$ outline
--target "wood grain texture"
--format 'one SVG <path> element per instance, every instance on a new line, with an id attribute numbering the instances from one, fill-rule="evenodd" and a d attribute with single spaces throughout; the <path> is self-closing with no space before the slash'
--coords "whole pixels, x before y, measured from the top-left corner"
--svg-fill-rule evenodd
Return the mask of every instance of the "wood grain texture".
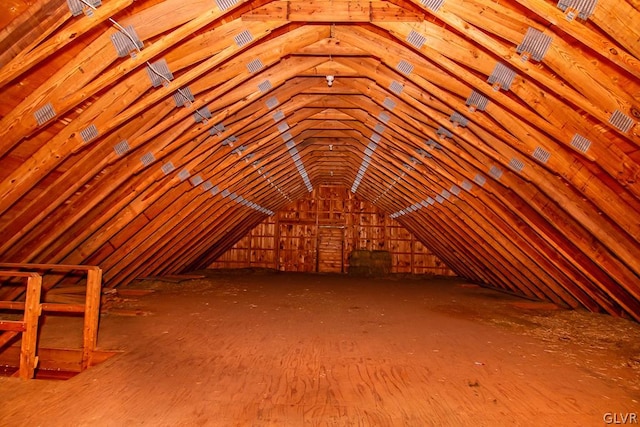
<path id="1" fill-rule="evenodd" d="M 207 266 L 231 248 L 238 262 L 310 271 L 322 263 L 337 269 L 337 256 L 321 261 L 318 250 L 336 253 L 336 241 L 318 239 L 318 228 L 335 222 L 344 227 L 343 251 L 392 242 L 396 272 L 423 272 L 432 260 L 416 253 L 425 250 L 466 278 L 507 291 L 564 305 L 640 319 L 640 230 L 639 101 L 637 2 L 617 0 L 599 4 L 589 19 L 570 21 L 550 0 L 448 0 L 436 11 L 419 1 L 241 1 L 226 8 L 206 0 L 106 0 L 93 17 L 69 17 L 63 1 L 8 1 L 0 3 L 0 43 L 7 48 L 0 59 L 0 154 L 0 258 L 4 261 L 101 265 L 107 286 L 119 287 L 139 277 L 182 273 Z M 265 209 L 276 212 L 306 197 L 308 188 L 329 185 L 351 188 L 358 175 L 358 198 L 373 203 L 383 216 L 393 215 L 413 237 L 369 215 L 342 215 L 350 199 L 345 195 L 288 213 L 287 221 L 274 220 L 273 230 L 242 239 L 265 219 Z M 116 32 L 107 17 L 135 28 L 145 45 L 134 56 L 118 57 L 109 38 Z M 551 46 L 540 62 L 517 53 L 523 35 L 531 26 L 552 38 Z M 146 64 L 165 58 L 174 78 L 166 86 L 151 87 Z M 487 82 L 498 62 L 512 68 L 516 75 L 509 89 Z M 195 97 L 193 104 L 177 108 L 173 96 L 187 86 Z M 34 112 L 50 101 L 57 115 L 39 125 Z M 99 133 L 87 144 L 79 133 L 93 123 Z M 240 204 L 220 194 L 225 190 L 259 205 Z M 472 93 L 487 98 L 487 108 L 479 108 L 468 99 Z M 366 149 L 375 139 L 376 151 L 365 157 Z M 113 150 L 126 140 L 129 151 Z M 49 278 L 44 287 L 56 286 L 58 279 Z M 455 114 L 465 116 L 467 124 L 452 119 Z M 179 179 L 183 170 L 194 180 Z"/>
<path id="2" fill-rule="evenodd" d="M 352 251 L 360 249 L 390 251 L 393 256 L 392 273 L 447 275 L 455 274 L 438 257 L 418 242 L 414 236 L 399 224 L 386 216 L 373 205 L 350 194 L 346 187 L 325 185 L 301 200 L 284 208 L 276 214 L 277 219 L 269 218 L 257 226 L 230 249 L 210 264 L 210 268 L 232 268 L 263 267 L 286 271 L 347 273 L 349 265 L 349 257 Z M 265 257 L 271 259 L 270 263 L 263 262 Z M 276 235 L 275 220 L 279 224 Z M 278 258 L 273 257 L 276 250 L 277 245 Z"/>
<path id="3" fill-rule="evenodd" d="M 123 353 L 65 382 L 35 381 L 27 384 L 0 377 L 0 413 L 4 422 L 57 425 L 112 425 L 149 423 L 163 425 L 259 426 L 398 425 L 488 426 L 503 425 L 598 425 L 606 411 L 634 411 L 638 393 L 637 370 L 620 363 L 629 359 L 625 351 L 637 349 L 638 326 L 620 319 L 606 323 L 598 314 L 570 313 L 530 301 L 526 309 L 517 306 L 522 300 L 457 281 L 357 279 L 337 275 L 212 273 L 209 278 L 177 283 L 143 282 L 137 286 L 154 288 L 157 292 L 128 302 L 130 308 L 141 307 L 152 312 L 149 316 L 125 317 L 106 313 L 101 326 L 100 346 L 124 349 Z M 560 321 L 569 314 L 583 326 L 569 329 Z M 615 331 L 614 345 L 602 346 L 608 329 Z M 591 336 L 592 347 L 576 344 Z M 544 335 L 530 334 L 547 326 Z M 38 411 L 33 411 L 33 399 L 38 399 Z"/>

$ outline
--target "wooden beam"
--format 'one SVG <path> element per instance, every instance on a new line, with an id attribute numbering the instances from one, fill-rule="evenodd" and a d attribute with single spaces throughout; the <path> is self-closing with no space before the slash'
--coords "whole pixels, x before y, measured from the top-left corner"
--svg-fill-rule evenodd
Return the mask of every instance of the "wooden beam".
<path id="1" fill-rule="evenodd" d="M 18 141 L 38 126 L 32 112 L 41 106 L 42 100 L 50 99 L 56 112 L 60 115 L 113 84 L 129 73 L 135 70 L 142 70 L 146 63 L 192 34 L 213 22 L 221 16 L 221 12 L 214 8 L 206 11 L 191 7 L 197 4 L 202 8 L 203 0 L 194 1 L 187 3 L 176 0 L 166 0 L 157 7 L 142 11 L 135 16 L 122 21 L 122 24 L 137 23 L 139 30 L 145 32 L 139 36 L 143 39 L 173 30 L 131 58 L 121 61 L 119 65 L 106 69 L 117 58 L 117 54 L 110 40 L 110 34 L 103 34 L 82 52 L 78 55 L 76 60 L 66 65 L 26 99 L 8 115 L 2 119 L 0 154 L 4 153 Z M 75 133 L 85 128 L 88 124 L 82 122 L 83 126 L 70 132 L 68 144 L 72 144 Z M 167 14 L 165 9 L 170 3 L 176 5 L 176 12 Z M 170 92 L 172 89 L 166 89 L 161 93 Z M 178 79 L 177 85 L 184 84 Z M 187 14 L 177 12 L 187 10 Z"/>
<path id="2" fill-rule="evenodd" d="M 568 21 L 565 14 L 561 10 L 555 6 L 540 0 L 515 0 L 521 5 L 525 7 L 561 30 L 577 39 L 594 53 L 615 64 L 621 68 L 632 74 L 637 73 L 640 68 L 640 60 L 629 52 L 623 47 L 613 40 L 605 38 L 602 33 L 594 31 L 588 26 L 577 20 L 572 21 Z"/>
<path id="3" fill-rule="evenodd" d="M 447 5 L 443 5 L 438 12 L 437 17 L 466 37 L 499 57 L 504 58 L 507 65 L 538 82 L 549 90 L 587 112 L 614 131 L 625 136 L 632 138 L 636 145 L 640 144 L 640 138 L 637 129 L 630 134 L 623 134 L 608 121 L 611 115 L 620 105 L 613 101 L 603 104 L 598 100 L 585 93 L 570 89 L 545 71 L 526 62 L 521 61 L 515 51 L 515 45 L 509 48 L 503 43 L 493 38 L 480 29 L 451 12 L 447 10 Z M 465 45 L 469 42 L 463 38 L 454 36 L 452 32 L 447 31 L 426 21 L 419 26 L 417 31 L 437 42 L 443 44 L 441 52 L 448 54 L 453 50 L 446 48 L 447 40 L 455 41 L 454 46 L 460 44 Z M 381 27 L 394 31 L 398 24 L 390 23 L 379 23 Z M 470 65 L 474 64 L 473 58 L 465 59 L 458 55 L 457 60 Z M 461 55 L 462 49 L 456 49 L 456 54 Z M 570 73 L 567 77 L 575 81 Z M 417 0 L 409 0 L 413 3 L 417 4 Z"/>
<path id="4" fill-rule="evenodd" d="M 570 157 L 566 157 L 564 160 L 565 163 L 560 162 L 553 166 L 557 170 L 567 169 L 567 171 L 561 174 L 570 178 L 570 174 L 576 172 L 570 172 L 567 166 L 571 167 L 575 160 Z M 609 239 L 610 234 L 600 232 L 602 225 L 591 228 L 592 230 L 610 245 L 618 246 L 618 241 L 615 239 Z M 440 120 L 439 123 L 447 127 L 454 133 L 465 132 L 464 130 L 452 128 L 450 123 L 446 118 L 445 121 Z M 517 141 L 513 139 L 512 145 L 515 147 L 521 147 L 524 142 L 531 143 L 524 133 L 522 139 Z M 598 194 L 602 194 L 601 190 L 605 193 L 613 193 L 607 190 L 607 187 L 600 182 L 593 180 L 589 180 L 593 183 L 599 184 Z M 574 180 L 576 187 L 582 190 L 589 190 L 580 183 L 582 178 L 574 175 Z M 461 100 L 448 99 L 448 96 L 444 92 L 436 91 L 439 96 L 443 96 L 450 102 L 456 102 L 461 104 Z M 509 159 L 509 154 L 503 150 L 504 156 L 504 165 L 508 167 Z M 421 81 L 423 90 L 427 88 L 430 92 L 435 89 L 427 85 L 425 81 Z M 492 127 L 491 122 L 487 122 L 482 126 L 489 129 Z M 426 105 L 422 104 L 414 104 L 419 109 L 424 109 Z M 511 137 L 503 133 L 503 136 L 508 142 Z M 468 115 L 472 120 L 476 120 L 476 115 Z M 389 79 L 382 85 L 385 86 L 390 83 L 390 78 L 386 78 Z M 604 202 L 599 205 L 605 208 L 608 202 Z M 589 221 L 593 219 L 592 217 L 584 217 L 585 220 Z M 611 212 L 617 221 L 620 218 L 617 218 L 615 212 Z M 530 152 L 533 152 L 535 147 L 531 144 Z M 376 69 L 370 65 L 365 68 Z M 383 81 L 381 77 L 376 77 L 377 80 Z M 352 63 L 350 65 L 352 68 L 357 66 Z M 489 111 L 493 108 L 493 104 L 491 104 Z M 594 200 L 598 200 L 598 196 L 595 196 Z M 491 131 L 495 133 L 497 131 L 493 130 Z M 633 252 L 633 251 L 626 253 L 629 254 Z M 344 59 L 345 61 L 349 61 L 348 59 Z M 481 117 L 477 117 L 477 119 L 481 119 Z M 626 220 L 622 220 L 624 224 Z M 523 173 L 528 176 L 526 172 Z M 560 154 L 564 154 L 561 151 Z M 558 190 L 552 190 L 556 192 Z M 579 211 L 575 213 L 579 214 Z M 618 249 L 622 249 L 619 246 Z"/>
<path id="5" fill-rule="evenodd" d="M 21 165 L 13 174 L 0 184 L 0 191 L 5 192 L 5 196 L 0 202 L 0 213 L 4 212 L 23 194 L 64 159 L 76 150 L 80 149 L 84 145 L 78 139 L 79 132 L 93 122 L 93 117 L 83 120 L 78 120 L 67 130 L 59 134 L 50 142 Z M 104 121 L 95 124 L 103 135 L 110 132 L 145 110 L 149 105 L 167 98 L 174 92 L 176 87 L 186 86 L 190 81 L 200 76 L 236 53 L 239 48 L 230 46 L 227 50 L 203 62 L 174 80 L 171 87 L 160 88 L 147 96 L 147 102 L 137 104 L 133 107 L 123 111 L 115 117 L 104 116 Z M 255 40 L 265 37 L 271 29 L 283 23 L 268 22 L 254 25 L 253 31 L 256 33 Z M 116 99 L 105 98 L 105 101 L 117 102 Z M 197 105 L 208 100 L 198 100 Z M 90 114 L 98 114 L 97 110 Z"/>
<path id="6" fill-rule="evenodd" d="M 88 32 L 132 4 L 134 0 L 111 0 L 95 11 L 91 17 L 83 16 L 51 37 L 44 39 L 49 32 L 40 33 L 38 38 L 27 46 L 10 61 L 0 68 L 0 88 L 7 84 L 39 63 L 49 57 L 68 44 L 80 39 L 83 34 Z M 69 19 L 69 11 L 65 4 L 60 9 L 65 12 L 61 14 L 65 20 Z M 59 25 L 55 25 L 50 31 L 54 30 Z"/>
<path id="7" fill-rule="evenodd" d="M 1 25 L 2 29 L 0 32 L 0 67 L 3 68 L 17 55 L 22 51 L 44 39 L 68 20 L 70 16 L 69 10 L 66 4 L 61 0 L 37 0 L 25 5 L 23 9 L 18 9 L 16 17 L 7 17 L 11 20 L 8 26 Z"/>
<path id="8" fill-rule="evenodd" d="M 451 11 L 467 22 L 478 27 L 482 26 L 495 35 L 507 39 L 516 46 L 520 44 L 529 26 L 543 32 L 547 32 L 553 39 L 550 46 L 543 59 L 543 63 L 559 75 L 577 91 L 584 94 L 599 105 L 610 105 L 608 112 L 612 113 L 617 109 L 628 114 L 634 109 L 638 110 L 640 103 L 631 95 L 639 89 L 637 85 L 634 91 L 633 83 L 627 85 L 612 78 L 606 63 L 594 64 L 590 48 L 588 51 L 576 48 L 575 43 L 566 42 L 559 34 L 555 34 L 536 22 L 522 17 L 518 14 L 512 14 L 512 20 L 521 26 L 511 35 L 504 31 L 504 26 L 501 20 L 494 20 L 494 16 L 504 16 L 512 10 L 501 5 L 484 0 L 473 0 L 477 7 L 474 14 L 474 8 L 469 5 L 462 7 L 454 2 L 447 5 Z M 488 13 L 494 9 L 499 15 Z M 484 13 L 477 13 L 480 7 Z"/>
<path id="9" fill-rule="evenodd" d="M 19 229 L 19 233 L 14 233 L 10 239 L 0 245 L 0 250 L 17 249 L 14 242 L 58 207 L 72 194 L 76 193 L 90 178 L 90 170 L 100 171 L 108 164 L 116 161 L 118 157 L 110 147 L 126 137 L 129 145 L 134 148 L 142 145 L 166 129 L 170 130 L 174 135 L 169 135 L 165 132 L 160 140 L 163 145 L 157 144 L 149 148 L 151 152 L 167 151 L 166 143 L 173 140 L 184 131 L 185 125 L 189 128 L 193 112 L 182 108 L 175 114 L 162 120 L 157 109 L 149 112 L 152 117 L 142 114 L 135 123 L 129 124 L 118 134 L 91 149 L 91 153 L 74 165 L 59 179 L 54 187 L 62 192 L 49 191 L 36 198 L 11 222 L 6 225 L 7 229 Z M 323 33 L 306 27 L 292 32 L 275 41 L 266 44 L 258 50 L 262 52 L 271 49 L 285 55 L 307 43 L 312 43 L 319 38 L 323 37 Z M 112 172 L 111 189 L 123 183 L 129 175 L 143 167 L 136 158 L 127 156 L 127 165 L 122 165 Z M 226 74 L 224 78 L 229 82 L 229 86 L 223 85 L 206 95 L 206 99 L 216 100 L 226 91 L 236 86 L 238 82 Z M 234 73 L 242 75 L 246 79 L 251 75 L 239 62 L 229 69 Z M 45 246 L 58 236 L 49 230 L 46 237 L 38 237 L 40 244 Z M 86 204 L 81 210 L 75 210 L 80 217 L 93 205 Z M 73 216 L 66 216 L 65 224 L 70 224 L 74 222 Z M 177 144 L 189 140 L 194 136 L 188 136 L 177 140 Z M 264 63 L 268 65 L 277 59 L 263 58 Z M 208 132 L 209 127 L 201 125 L 200 132 Z M 167 105 L 166 111 L 175 110 L 175 106 Z M 61 224 L 58 230 L 62 233 L 65 226 Z M 134 129 L 138 129 L 131 135 L 126 134 Z M 175 126 L 182 119 L 180 127 Z M 23 251 L 28 249 L 23 243 Z M 254 86 L 250 91 L 256 91 Z M 174 103 L 170 99 L 167 103 Z M 16 259 L 23 259 L 20 255 Z M 94 158 L 100 159 L 97 163 Z M 98 109 L 104 108 L 98 105 Z"/>
<path id="10" fill-rule="evenodd" d="M 376 1 L 348 0 L 312 0 L 310 1 L 273 1 L 263 6 L 254 9 L 242 15 L 242 21 L 258 21 L 279 19 L 293 22 L 316 23 L 347 23 L 370 22 L 400 21 L 407 22 L 419 22 L 424 18 L 424 14 L 416 13 L 388 2 Z"/>
<path id="11" fill-rule="evenodd" d="M 36 354 L 37 346 L 38 323 L 41 312 L 40 295 L 41 297 L 42 277 L 40 274 L 30 272 L 10 271 L 0 271 L 0 277 L 20 277 L 26 279 L 26 289 L 25 296 L 23 320 L 19 322 L 11 322 L 5 321 L 0 325 L 0 329 L 12 332 L 22 332 L 19 371 L 19 377 L 24 380 L 33 378 L 35 369 L 38 363 L 38 358 Z"/>
<path id="12" fill-rule="evenodd" d="M 19 377 L 24 380 L 33 378 L 38 361 L 38 356 L 36 355 L 38 336 L 38 325 L 41 312 L 40 300 L 42 285 L 42 276 L 33 272 L 27 279 L 27 286 L 25 296 L 25 301 L 24 322 L 25 330 L 22 334 L 22 339 L 20 357 Z"/>
<path id="13" fill-rule="evenodd" d="M 631 52 L 637 59 L 640 59 L 640 46 L 637 44 L 640 39 L 640 31 L 636 24 L 640 16 L 640 12 L 627 2 L 600 2 L 596 7 L 594 13 L 589 19 L 602 29 L 604 33 L 609 35 Z"/>
<path id="14" fill-rule="evenodd" d="M 98 268 L 88 270 L 87 276 L 86 287 L 83 333 L 82 361 L 81 366 L 83 370 L 91 366 L 93 355 L 96 349 L 97 342 L 98 328 L 100 313 L 100 306 L 102 291 L 102 270 Z"/>

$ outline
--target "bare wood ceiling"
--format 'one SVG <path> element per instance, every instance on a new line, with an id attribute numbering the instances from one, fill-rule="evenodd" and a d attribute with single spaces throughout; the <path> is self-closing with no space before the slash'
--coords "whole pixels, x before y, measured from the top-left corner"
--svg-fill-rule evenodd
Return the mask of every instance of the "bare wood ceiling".
<path id="1" fill-rule="evenodd" d="M 204 266 L 267 216 L 323 183 L 344 185 L 397 219 L 459 274 L 476 281 L 556 303 L 640 319 L 640 208 L 638 178 L 640 155 L 640 27 L 637 1 L 563 2 L 570 5 L 564 12 L 551 0 L 339 1 L 127 0 L 75 1 L 85 12 L 73 17 L 66 1 L 33 0 L 29 2 L 2 2 L 0 42 L 0 194 L 0 256 L 4 261 L 99 264 L 108 286 L 116 286 L 142 275 L 175 273 Z M 572 5 L 594 4 L 592 13 L 572 19 Z M 127 52 L 119 56 L 113 37 L 119 37 Z M 159 79 L 164 63 L 172 76 Z M 175 101 L 191 95 L 190 101 L 179 107 Z M 140 47 L 125 48 L 137 36 Z M 151 76 L 163 83 L 153 87 Z"/>

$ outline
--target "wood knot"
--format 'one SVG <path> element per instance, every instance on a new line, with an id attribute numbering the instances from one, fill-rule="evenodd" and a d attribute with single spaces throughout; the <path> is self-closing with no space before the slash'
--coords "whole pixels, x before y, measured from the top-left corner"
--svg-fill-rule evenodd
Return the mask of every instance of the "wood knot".
<path id="1" fill-rule="evenodd" d="M 631 107 L 631 113 L 634 117 L 639 118 L 640 118 L 640 109 L 636 107 Z"/>
<path id="2" fill-rule="evenodd" d="M 622 164 L 622 170 L 618 172 L 617 177 L 618 182 L 625 187 L 629 185 L 635 184 L 638 180 L 638 176 L 640 173 L 640 169 L 637 165 L 628 163 L 623 161 Z"/>

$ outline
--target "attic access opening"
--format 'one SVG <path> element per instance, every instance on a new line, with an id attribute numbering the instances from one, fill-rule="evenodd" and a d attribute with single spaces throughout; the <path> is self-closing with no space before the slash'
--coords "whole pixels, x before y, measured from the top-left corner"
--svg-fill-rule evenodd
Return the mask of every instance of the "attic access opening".
<path id="1" fill-rule="evenodd" d="M 96 350 L 101 288 L 102 271 L 97 266 L 76 266 L 45 264 L 22 264 L 0 263 L 0 326 L 0 375 L 17 376 L 24 380 L 35 378 L 67 379 L 113 356 L 116 352 Z M 67 285 L 55 288 L 62 278 L 75 279 L 73 286 Z M 69 338 L 75 333 L 81 343 L 69 344 Z M 76 348 L 48 348 L 50 344 L 61 344 Z M 50 324 L 58 327 L 57 336 Z M 51 332 L 46 336 L 41 333 L 47 329 Z M 66 321 L 60 325 L 59 319 Z"/>

